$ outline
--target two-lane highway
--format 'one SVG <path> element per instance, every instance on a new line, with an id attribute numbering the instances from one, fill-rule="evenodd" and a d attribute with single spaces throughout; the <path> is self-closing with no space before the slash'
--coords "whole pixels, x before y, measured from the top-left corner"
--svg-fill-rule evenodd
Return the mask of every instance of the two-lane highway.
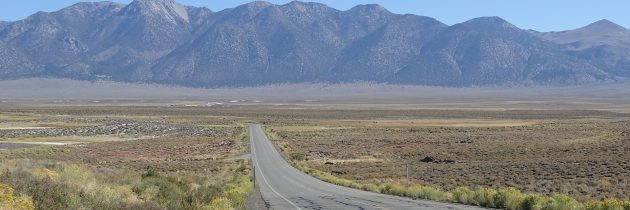
<path id="1" fill-rule="evenodd" d="M 394 210 L 411 209 L 480 209 L 475 207 L 441 203 L 386 195 L 363 191 L 331 184 L 312 177 L 294 168 L 284 160 L 275 148 L 271 141 L 267 138 L 260 125 L 249 125 L 250 136 L 250 146 L 253 164 L 255 168 L 256 181 L 259 186 L 263 198 L 269 205 L 270 209 L 390 209 Z"/>

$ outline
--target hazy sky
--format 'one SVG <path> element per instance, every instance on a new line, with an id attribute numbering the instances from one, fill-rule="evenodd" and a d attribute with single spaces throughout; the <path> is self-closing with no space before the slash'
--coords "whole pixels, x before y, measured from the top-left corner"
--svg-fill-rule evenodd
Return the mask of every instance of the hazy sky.
<path id="1" fill-rule="evenodd" d="M 522 28 L 543 31 L 554 31 L 578 28 L 601 19 L 608 19 L 627 28 L 630 28 L 630 0 L 314 0 L 341 10 L 346 10 L 357 4 L 379 4 L 396 13 L 408 13 L 433 17 L 449 25 L 465 21 L 472 18 L 483 16 L 499 16 Z M 54 11 L 84 0 L 3 0 L 0 7 L 0 20 L 7 21 L 19 20 L 38 11 Z M 232 7 L 249 2 L 247 0 L 179 0 L 181 4 L 206 7 L 216 11 Z M 273 3 L 280 4 L 290 2 L 289 0 L 269 0 Z M 132 0 L 112 0 L 121 3 L 128 3 Z"/>

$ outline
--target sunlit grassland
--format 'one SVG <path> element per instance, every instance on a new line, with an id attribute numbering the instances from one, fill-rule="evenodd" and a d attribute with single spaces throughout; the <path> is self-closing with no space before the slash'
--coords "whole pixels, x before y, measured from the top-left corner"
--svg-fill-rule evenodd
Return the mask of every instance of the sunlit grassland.
<path id="1" fill-rule="evenodd" d="M 167 110 L 130 115 L 126 113 L 119 114 L 112 112 L 104 114 L 96 107 L 89 112 L 61 113 L 42 109 L 32 113 L 28 110 L 10 113 L 4 112 L 0 123 L 12 137 L 2 139 L 2 142 L 39 144 L 44 145 L 31 148 L 0 151 L 0 192 L 5 192 L 0 198 L 0 205 L 16 209 L 222 209 L 246 209 L 245 204 L 253 187 L 248 160 L 226 160 L 247 152 L 246 130 L 243 123 L 214 116 L 207 116 L 201 112 L 196 115 L 182 115 Z M 160 126 L 167 130 L 162 136 L 149 133 L 125 132 L 115 135 L 90 135 L 92 127 L 120 122 L 115 120 L 124 120 L 123 124 L 139 122 L 138 126 Z M 53 135 L 67 128 L 81 128 L 81 136 Z M 40 129 L 57 129 L 58 132 L 47 133 Z M 31 129 L 39 129 L 36 136 L 30 135 Z M 75 108 L 67 108 L 73 112 Z"/>
<path id="2" fill-rule="evenodd" d="M 506 111 L 502 113 L 494 111 L 454 111 L 442 119 L 429 112 L 422 116 L 406 115 L 387 111 L 370 113 L 372 119 L 363 119 L 350 109 L 348 112 L 335 117 L 316 118 L 311 120 L 279 119 L 268 123 L 265 130 L 281 152 L 298 168 L 324 181 L 364 190 L 401 196 L 505 209 L 629 209 L 627 185 L 630 172 L 626 170 L 628 165 L 627 141 L 629 136 L 627 115 L 606 113 L 600 115 L 587 111 Z M 410 179 L 405 178 L 405 167 L 409 165 Z"/>

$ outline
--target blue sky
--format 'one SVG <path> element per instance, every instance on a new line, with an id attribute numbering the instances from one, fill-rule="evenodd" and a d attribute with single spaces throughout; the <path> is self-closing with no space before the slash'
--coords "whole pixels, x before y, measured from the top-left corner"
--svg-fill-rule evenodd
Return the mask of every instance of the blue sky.
<path id="1" fill-rule="evenodd" d="M 397 13 L 408 13 L 433 17 L 445 23 L 450 25 L 465 21 L 472 18 L 483 16 L 499 16 L 522 28 L 543 31 L 554 31 L 578 28 L 601 19 L 607 19 L 630 29 L 630 0 L 624 0 L 314 0 L 341 10 L 346 10 L 357 4 L 368 4 L 373 3 L 382 5 L 391 11 Z M 54 11 L 81 1 L 83 0 L 6 0 L 1 3 L 0 12 L 0 20 L 7 21 L 19 20 L 38 11 Z M 246 0 L 179 0 L 181 4 L 196 6 L 204 6 L 216 11 L 250 2 Z M 289 0 L 269 0 L 273 3 L 280 4 L 290 2 Z M 132 0 L 112 0 L 121 3 L 128 3 Z"/>

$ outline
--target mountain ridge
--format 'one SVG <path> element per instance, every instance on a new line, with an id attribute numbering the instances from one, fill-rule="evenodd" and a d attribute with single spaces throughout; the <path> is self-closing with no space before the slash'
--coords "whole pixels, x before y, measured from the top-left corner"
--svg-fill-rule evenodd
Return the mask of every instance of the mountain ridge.
<path id="1" fill-rule="evenodd" d="M 613 81 L 630 76 L 630 46 L 627 33 L 610 21 L 602 20 L 580 29 L 562 32 L 540 32 L 523 30 L 498 17 L 481 17 L 450 26 L 430 17 L 407 14 L 396 14 L 379 5 L 360 5 L 341 11 L 322 4 L 294 1 L 280 6 L 262 1 L 255 1 L 233 8 L 215 12 L 203 7 L 184 6 L 173 0 L 135 0 L 128 5 L 106 2 L 78 3 L 55 12 L 40 12 L 16 22 L 0 22 L 0 74 L 0 80 L 30 77 L 53 77 L 88 80 L 108 78 L 115 81 L 170 84 L 205 87 L 220 86 L 251 86 L 281 83 L 296 83 L 311 82 L 338 83 L 362 81 L 395 84 L 449 86 L 460 87 L 506 85 L 537 86 L 564 86 Z M 615 30 L 592 30 L 595 28 L 613 28 Z M 616 37 L 612 41 L 603 37 Z"/>

